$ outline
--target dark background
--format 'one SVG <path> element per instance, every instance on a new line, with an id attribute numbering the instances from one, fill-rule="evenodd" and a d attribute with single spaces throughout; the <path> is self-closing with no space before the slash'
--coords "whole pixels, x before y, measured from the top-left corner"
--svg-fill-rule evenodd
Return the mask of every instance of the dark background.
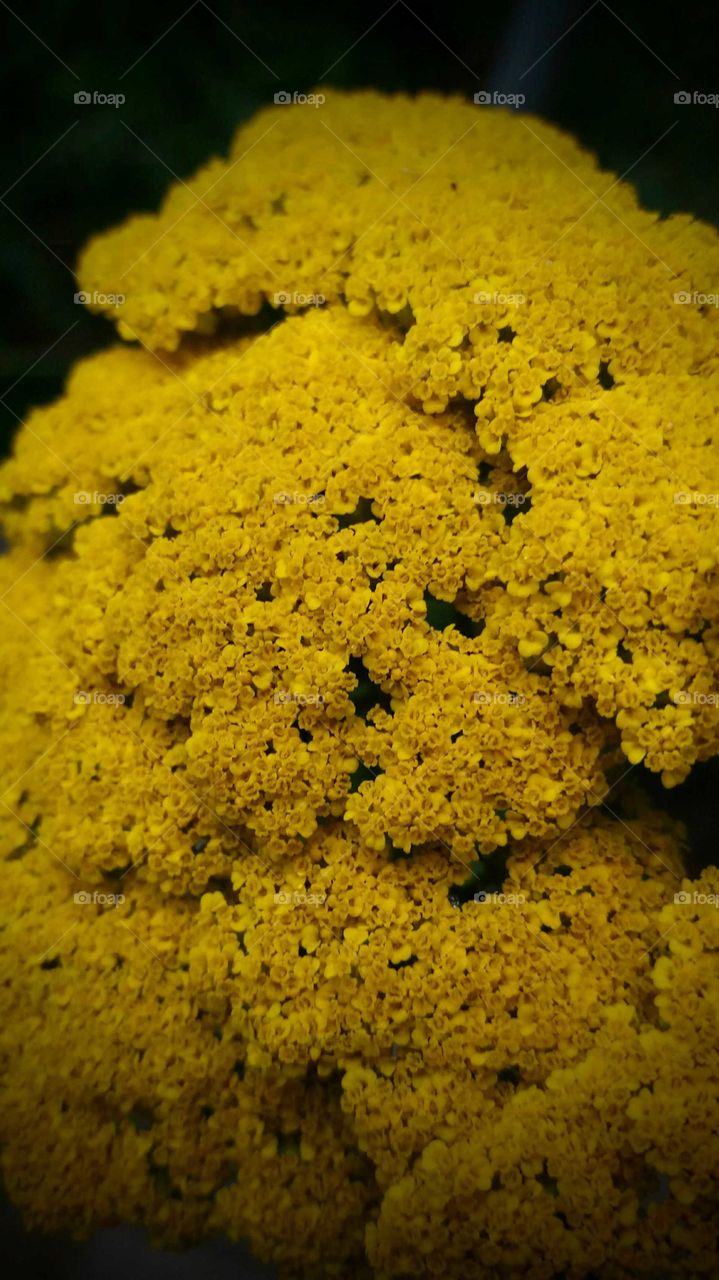
<path id="1" fill-rule="evenodd" d="M 211 155 L 226 151 L 234 129 L 282 89 L 307 92 L 322 83 L 338 88 L 369 86 L 388 91 L 429 89 L 470 95 L 482 88 L 525 93 L 528 109 L 570 130 L 618 175 L 629 169 L 645 206 L 665 213 L 684 211 L 719 224 L 719 111 L 709 106 L 676 106 L 676 90 L 719 92 L 714 3 L 654 4 L 628 0 L 521 0 L 501 4 L 447 0 L 438 5 L 390 0 L 325 9 L 314 2 L 233 4 L 226 0 L 111 4 L 78 0 L 0 1 L 0 47 L 4 52 L 0 270 L 6 294 L 0 317 L 0 452 L 7 452 L 18 423 L 32 405 L 53 400 L 75 360 L 113 340 L 111 324 L 75 305 L 73 271 L 79 250 L 90 235 L 121 221 L 131 212 L 156 209 L 174 174 L 184 178 Z M 272 1274 L 248 1261 L 244 1252 L 216 1241 L 181 1257 L 150 1254 L 137 1231 L 121 1229 L 101 1233 L 85 1247 L 23 1234 L 13 1210 L 5 1210 L 6 1254 L 22 1275 L 57 1280 L 125 1280 L 226 1280 Z M 713 765 L 696 768 L 689 783 L 668 794 L 646 779 L 657 798 L 691 826 L 694 867 L 716 860 L 712 840 L 719 816 L 719 772 Z M 75 105 L 72 95 L 81 90 L 126 94 L 122 107 Z"/>
<path id="2" fill-rule="evenodd" d="M 508 0 L 501 4 L 448 0 L 437 6 L 388 0 L 325 11 L 315 0 L 242 4 L 221 0 L 101 5 L 87 0 L 10 1 L 15 14 L 0 0 L 1 44 L 5 60 L 0 222 L 3 234 L 0 267 L 8 297 L 0 319 L 0 394 L 16 415 L 56 396 L 73 361 L 111 339 L 110 323 L 73 304 L 73 271 L 79 250 L 90 235 L 122 221 L 130 212 L 156 209 L 174 174 L 184 178 L 211 155 L 225 152 L 235 128 L 282 89 L 307 91 L 324 82 L 341 89 L 369 85 L 386 91 L 431 89 L 470 95 L 482 87 L 525 93 L 529 109 L 570 130 L 616 174 L 629 170 L 646 206 L 666 212 L 681 210 L 719 222 L 719 112 L 710 106 L 675 107 L 676 89 L 719 91 L 712 3 L 657 5 L 596 0 Z M 74 105 L 77 90 L 125 93 L 123 107 Z M 11 412 L 0 411 L 3 442 L 15 427 Z"/>

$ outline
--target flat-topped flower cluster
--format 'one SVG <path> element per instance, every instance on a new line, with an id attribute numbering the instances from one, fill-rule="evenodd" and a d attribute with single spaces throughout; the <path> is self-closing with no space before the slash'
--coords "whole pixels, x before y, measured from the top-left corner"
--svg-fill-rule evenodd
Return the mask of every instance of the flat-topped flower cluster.
<path id="1" fill-rule="evenodd" d="M 278 106 L 239 130 L 231 154 L 171 190 L 158 215 L 138 217 L 91 243 L 80 262 L 80 287 L 127 340 L 79 363 L 60 400 L 31 414 L 0 474 L 0 501 L 9 550 L 0 562 L 4 707 L 0 741 L 10 774 L 0 810 L 7 971 L 1 1037 L 7 1067 L 6 1182 L 32 1222 L 84 1231 L 117 1218 L 145 1223 L 160 1241 L 189 1241 L 214 1230 L 245 1237 L 288 1276 L 467 1277 L 499 1274 L 700 1274 L 713 1241 L 719 1153 L 716 873 L 684 881 L 681 831 L 621 795 L 627 774 L 649 768 L 669 787 L 719 751 L 716 496 L 719 492 L 719 320 L 715 309 L 673 301 L 719 273 L 717 233 L 683 216 L 660 221 L 604 175 L 573 141 L 547 125 L 428 95 L 413 99 L 328 94 L 322 112 Z"/>

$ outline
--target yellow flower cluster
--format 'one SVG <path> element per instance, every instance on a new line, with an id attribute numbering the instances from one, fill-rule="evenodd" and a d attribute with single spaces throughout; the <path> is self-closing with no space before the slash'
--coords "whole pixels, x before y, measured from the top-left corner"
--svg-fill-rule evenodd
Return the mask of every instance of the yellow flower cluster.
<path id="1" fill-rule="evenodd" d="M 5 1174 L 11 1194 L 35 1223 L 81 1230 L 121 1218 L 146 1223 L 158 1240 L 186 1242 L 212 1230 L 246 1238 L 287 1276 L 430 1277 L 632 1275 L 646 1268 L 695 1277 L 711 1252 L 719 1157 L 716 873 L 682 883 L 681 834 L 642 807 L 599 816 L 606 795 L 641 761 L 670 787 L 719 750 L 717 553 L 719 360 L 717 311 L 692 301 L 719 269 L 717 233 L 684 217 L 659 220 L 555 128 L 426 94 L 415 99 L 329 94 L 323 111 L 276 107 L 240 130 L 230 155 L 171 190 L 159 215 L 136 218 L 88 246 L 79 277 L 91 298 L 126 296 L 111 312 L 126 340 L 78 364 L 58 402 L 31 414 L 0 474 L 1 517 L 10 548 L 0 560 L 4 710 L 0 742 L 10 772 L 0 805 L 5 971 L 0 1040 L 7 1081 Z"/>
<path id="2" fill-rule="evenodd" d="M 42 811 L 46 839 L 75 871 L 126 866 L 151 844 L 147 873 L 182 890 L 202 888 L 249 840 L 269 858 L 295 853 L 323 817 L 346 817 L 378 852 L 389 840 L 405 851 L 438 837 L 461 856 L 502 846 L 510 836 L 557 834 L 573 822 L 583 802 L 601 799 L 612 731 L 591 708 L 561 705 L 548 678 L 523 658 L 512 635 L 454 606 L 470 575 L 500 555 L 510 532 L 499 507 L 475 502 L 482 451 L 460 411 L 424 418 L 388 393 L 382 377 L 394 339 L 369 321 L 313 312 L 248 345 L 248 340 L 189 355 L 169 372 L 145 351 L 109 351 L 81 366 L 61 403 L 34 416 L 33 429 L 2 473 L 7 493 L 26 498 L 31 515 L 10 510 L 19 582 L 7 595 L 16 661 L 25 663 L 28 624 L 66 668 L 34 690 L 45 733 L 64 737 L 43 768 L 20 785 L 26 804 Z M 24 571 L 24 565 L 75 518 L 70 546 L 61 541 L 50 561 Z M 76 474 L 59 485 L 51 443 L 72 455 Z M 108 404 L 115 404 L 113 458 L 106 451 Z M 127 406 L 122 395 L 133 357 L 139 372 Z M 219 837 L 196 858 L 190 847 L 205 834 Z M 80 496 L 117 495 L 115 504 L 77 503 Z M 146 386 L 150 361 L 157 368 L 155 393 Z M 72 689 L 90 693 L 92 701 L 77 706 Z M 97 701 L 98 691 L 134 702 Z"/>
<path id="3" fill-rule="evenodd" d="M 717 620 L 715 520 L 719 469 L 714 423 L 719 402 L 718 309 L 696 304 L 719 272 L 719 244 L 715 231 L 683 216 L 664 219 L 641 210 L 631 186 L 611 182 L 574 142 L 546 124 L 423 95 L 414 100 L 330 93 L 322 111 L 269 109 L 239 131 L 227 162 L 216 160 L 170 191 L 158 216 L 141 216 L 89 245 L 80 267 L 84 287 L 112 295 L 122 282 L 128 301 L 113 311 L 123 337 L 138 337 L 153 348 L 174 349 L 184 332 L 211 328 L 232 314 L 255 315 L 265 301 L 291 312 L 324 298 L 327 342 L 347 346 L 365 359 L 362 330 L 335 326 L 336 309 L 395 326 L 382 381 L 402 402 L 433 416 L 457 405 L 472 420 L 495 476 L 479 496 L 503 514 L 520 513 L 497 556 L 468 544 L 461 587 L 484 619 L 489 601 L 498 607 L 497 629 L 516 644 L 521 656 L 546 663 L 554 697 L 572 707 L 588 698 L 603 716 L 616 717 L 628 761 L 645 761 L 670 786 L 718 749 L 716 705 L 709 704 Z M 457 589 L 457 572 L 435 579 L 447 598 Z"/>
<path id="4" fill-rule="evenodd" d="M 102 891 L 79 886 L 38 841 L 15 859 L 2 883 L 3 913 L 10 921 L 0 940 L 6 982 L 0 1036 L 5 1086 L 5 1175 L 10 1193 L 32 1222 L 84 1234 L 97 1223 L 127 1220 L 147 1225 L 157 1242 L 177 1244 L 217 1230 L 244 1239 L 288 1276 L 488 1276 L 505 1267 L 540 1277 L 590 1265 L 632 1275 L 646 1261 L 675 1275 L 697 1275 L 716 1226 L 711 1207 L 717 1179 L 719 918 L 716 875 L 682 883 L 676 835 L 663 820 L 648 814 L 625 825 L 595 816 L 552 848 L 527 840 L 491 883 L 479 873 L 468 889 L 440 846 L 391 862 L 366 849 L 345 823 L 331 823 L 280 871 L 252 858 L 200 899 L 170 897 L 134 876 L 104 880 Z"/>
<path id="5" fill-rule="evenodd" d="M 338 1081 L 246 1068 L 246 1048 L 227 1023 L 224 999 L 197 981 L 197 903 L 174 900 L 149 887 L 118 881 L 105 883 L 102 892 L 80 888 L 39 844 L 13 864 L 13 875 L 3 880 L 3 916 L 13 920 L 2 934 L 3 971 L 7 974 L 0 1037 L 4 1082 L 4 1174 L 10 1193 L 32 1223 L 82 1236 L 100 1224 L 130 1221 L 145 1223 L 157 1243 L 178 1245 L 219 1230 L 238 1239 L 250 1237 L 258 1256 L 283 1264 L 291 1275 L 317 1275 L 328 1250 L 342 1275 L 344 1258 L 362 1254 L 365 1218 L 376 1196 L 370 1163 L 358 1150 L 341 1108 Z"/>

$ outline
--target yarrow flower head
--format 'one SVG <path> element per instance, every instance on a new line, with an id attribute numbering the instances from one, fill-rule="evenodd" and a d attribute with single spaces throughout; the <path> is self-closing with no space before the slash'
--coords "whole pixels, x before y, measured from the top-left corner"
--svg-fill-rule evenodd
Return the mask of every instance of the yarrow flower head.
<path id="1" fill-rule="evenodd" d="M 6 1182 L 32 1222 L 84 1231 L 121 1216 L 176 1244 L 216 1230 L 245 1238 L 289 1275 L 480 1276 L 514 1268 L 541 1278 L 565 1271 L 698 1273 L 710 1239 L 718 1154 L 693 1113 L 716 1086 L 716 875 L 684 882 L 681 832 L 630 796 L 601 809 L 629 771 L 648 768 L 669 788 L 719 750 L 715 498 L 719 491 L 717 309 L 675 306 L 674 295 L 719 272 L 717 233 L 684 216 L 658 220 L 619 182 L 587 213 L 587 192 L 603 181 L 596 163 L 557 129 L 453 100 L 328 93 L 323 113 L 276 106 L 240 130 L 229 154 L 172 189 L 161 207 L 93 240 L 80 260 L 79 283 L 94 310 L 107 310 L 124 341 L 78 364 L 58 402 L 32 413 L 0 475 L 0 502 L 9 551 L 0 561 L 6 706 L 0 740 L 13 774 L 1 807 L 8 972 L 1 1043 L 8 1070 Z"/>

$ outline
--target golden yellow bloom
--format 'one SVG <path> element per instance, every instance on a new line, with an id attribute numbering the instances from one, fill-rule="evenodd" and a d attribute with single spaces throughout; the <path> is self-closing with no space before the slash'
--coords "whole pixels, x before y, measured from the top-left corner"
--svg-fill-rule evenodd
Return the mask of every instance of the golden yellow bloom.
<path id="1" fill-rule="evenodd" d="M 453 896 L 464 870 L 438 846 L 392 862 L 365 850 L 344 822 L 317 832 L 281 873 L 248 856 L 227 883 L 198 899 L 169 897 L 133 873 L 92 888 L 70 876 L 39 840 L 13 861 L 2 883 L 4 929 L 0 942 L 6 981 L 0 1042 L 5 1082 L 5 1174 L 11 1194 L 32 1222 L 85 1234 L 96 1222 L 122 1218 L 147 1225 L 158 1242 L 182 1242 L 215 1230 L 251 1239 L 256 1252 L 290 1274 L 317 1275 L 326 1265 L 361 1269 L 365 1250 L 377 1274 L 432 1274 L 443 1254 L 449 1276 L 485 1275 L 507 1258 L 538 1275 L 578 1257 L 636 1265 L 643 1252 L 670 1268 L 678 1259 L 673 1241 L 679 1229 L 696 1239 L 683 1263 L 691 1275 L 703 1248 L 706 1205 L 716 1184 L 717 950 L 716 874 L 681 884 L 675 831 L 648 813 L 623 825 L 606 819 L 585 820 L 554 849 L 526 840 L 491 889 Z M 515 1231 L 519 1211 L 532 1228 L 533 1249 Z M 647 1215 L 663 1179 L 671 1179 L 670 1196 Z"/>
<path id="2" fill-rule="evenodd" d="M 716 510 L 719 498 L 717 313 L 673 300 L 719 271 L 717 233 L 685 217 L 658 220 L 619 182 L 587 213 L 588 189 L 607 185 L 595 162 L 555 129 L 426 94 L 414 99 L 329 94 L 326 113 L 275 108 L 240 130 L 229 154 L 170 191 L 158 216 L 143 215 L 91 242 L 79 267 L 84 290 L 127 297 L 112 313 L 123 342 L 80 363 L 57 403 L 32 413 L 0 475 L 0 503 L 10 551 L 0 559 L 4 709 L 0 745 L 10 771 L 0 813 L 5 972 L 0 1030 L 7 1099 L 5 1178 L 30 1222 L 83 1232 L 121 1217 L 146 1225 L 159 1242 L 186 1242 L 215 1231 L 242 1238 L 289 1276 L 423 1276 L 704 1274 L 717 1182 L 717 876 L 684 881 L 681 832 L 630 797 L 615 817 L 599 807 L 630 767 L 650 768 L 670 787 L 719 750 Z"/>

